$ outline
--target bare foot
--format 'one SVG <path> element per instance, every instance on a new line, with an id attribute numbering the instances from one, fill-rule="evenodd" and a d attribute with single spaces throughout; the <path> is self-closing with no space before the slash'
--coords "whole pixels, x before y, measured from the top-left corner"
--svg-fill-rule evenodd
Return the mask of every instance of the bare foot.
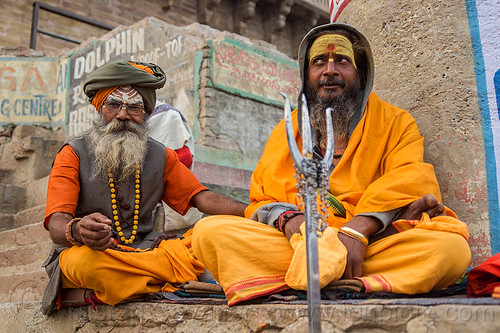
<path id="1" fill-rule="evenodd" d="M 428 214 L 432 218 L 438 216 L 445 215 L 445 206 L 437 201 L 439 200 L 435 196 L 430 194 L 427 194 L 422 197 L 411 203 L 399 217 L 399 219 L 416 220 L 420 220 L 424 212 Z M 397 229 L 393 225 L 389 225 L 383 232 L 369 238 L 370 244 L 388 236 L 398 233 Z"/>
<path id="2" fill-rule="evenodd" d="M 427 194 L 422 197 L 411 203 L 406 209 L 399 217 L 401 219 L 416 220 L 420 220 L 424 212 L 428 214 L 431 218 L 444 215 L 445 207 L 442 203 L 439 203 L 438 199 L 433 195 Z"/>

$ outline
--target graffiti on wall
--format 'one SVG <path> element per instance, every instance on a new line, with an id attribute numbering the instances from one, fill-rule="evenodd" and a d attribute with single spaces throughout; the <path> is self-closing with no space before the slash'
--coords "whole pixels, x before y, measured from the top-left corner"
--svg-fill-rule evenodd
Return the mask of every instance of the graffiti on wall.
<path id="1" fill-rule="evenodd" d="M 89 103 L 83 91 L 83 84 L 89 74 L 97 68 L 111 61 L 128 61 L 149 62 L 157 64 L 166 72 L 167 80 L 164 88 L 157 91 L 157 99 L 176 106 L 176 98 L 182 96 L 182 111 L 185 115 L 194 112 L 191 105 L 186 102 L 186 90 L 192 90 L 194 85 L 194 69 L 193 64 L 194 54 L 186 56 L 185 42 L 186 37 L 173 27 L 171 31 L 158 30 L 162 28 L 146 26 L 133 26 L 109 35 L 106 39 L 97 41 L 86 47 L 75 52 L 70 58 L 70 73 L 68 119 L 68 136 L 73 137 L 83 134 L 91 125 L 97 114 L 94 108 Z"/>
<path id="2" fill-rule="evenodd" d="M 486 169 L 487 173 L 490 229 L 492 253 L 500 253 L 500 134 L 500 53 L 498 49 L 500 42 L 500 4 L 497 0 L 486 0 L 482 1 L 466 0 L 469 25 L 474 56 L 475 70 L 479 101 L 482 117 L 483 136 L 485 141 Z"/>
<path id="3" fill-rule="evenodd" d="M 213 69 L 212 73 L 214 85 L 223 90 L 258 100 L 278 105 L 283 105 L 283 99 L 279 93 L 280 91 L 286 93 L 294 105 L 297 100 L 300 87 L 299 69 L 297 63 L 286 59 L 264 54 L 260 51 L 244 45 L 234 40 L 226 39 L 223 41 L 217 41 L 212 44 L 213 51 L 212 58 Z"/>
<path id="4" fill-rule="evenodd" d="M 43 124 L 55 126 L 59 126 L 63 124 L 65 119 L 65 109 L 66 75 L 67 67 L 65 61 L 61 62 L 57 59 L 45 58 L 33 60 L 34 59 L 10 58 L 1 58 L 2 64 L 0 68 L 0 123 L 8 123 Z"/>
<path id="5" fill-rule="evenodd" d="M 92 122 L 97 115 L 95 109 L 90 105 L 86 96 L 83 91 L 83 83 L 89 73 L 108 62 L 118 60 L 128 60 L 132 59 L 132 55 L 145 51 L 145 47 L 144 28 L 137 29 L 128 29 L 120 31 L 103 41 L 98 41 L 85 48 L 78 50 L 69 59 L 70 63 L 69 68 L 70 73 L 69 88 L 68 127 L 68 136 L 72 137 L 80 135 L 90 128 Z"/>

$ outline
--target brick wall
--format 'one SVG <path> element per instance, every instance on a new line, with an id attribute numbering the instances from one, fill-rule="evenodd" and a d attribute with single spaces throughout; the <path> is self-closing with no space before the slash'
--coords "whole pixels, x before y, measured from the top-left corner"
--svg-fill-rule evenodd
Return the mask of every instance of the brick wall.
<path id="1" fill-rule="evenodd" d="M 163 0 L 122 0 L 43 0 L 44 4 L 60 9 L 115 27 L 119 25 L 129 26 L 146 17 L 152 16 L 178 26 L 185 26 L 195 22 L 200 22 L 200 6 L 204 6 L 204 0 L 175 0 L 169 10 L 162 9 Z M 277 19 L 276 2 L 272 0 L 260 0 L 256 2 L 255 15 L 240 25 L 239 16 L 239 2 L 230 0 L 221 0 L 217 6 L 211 10 L 206 24 L 217 30 L 235 32 L 254 40 L 265 40 L 276 45 L 277 49 L 289 56 L 296 57 L 298 45 L 307 28 L 297 30 L 297 26 L 306 22 L 301 18 L 309 16 L 310 10 L 304 7 L 302 1 L 296 1 L 286 19 L 286 27 L 278 32 L 268 33 L 267 23 L 273 24 Z M 30 43 L 33 1 L 25 0 L 1 0 L 0 5 L 0 48 L 6 48 L 29 47 Z M 42 30 L 82 42 L 91 37 L 99 37 L 105 34 L 107 30 L 69 19 L 42 9 L 39 13 L 38 28 Z M 50 55 L 60 51 L 66 51 L 74 48 L 75 44 L 38 33 L 36 49 L 43 51 Z M 317 23 L 326 23 L 328 19 L 328 13 L 324 12 Z"/>
<path id="2" fill-rule="evenodd" d="M 113 26 L 123 25 L 128 26 L 148 16 L 154 16 L 162 20 L 176 25 L 183 26 L 197 21 L 197 0 L 192 0 L 175 1 L 174 7 L 167 11 L 162 9 L 160 0 L 151 1 L 145 0 L 74 0 L 70 1 L 60 0 L 44 0 L 44 4 L 71 12 Z M 33 1 L 23 0 L 2 0 L 0 4 L 0 20 L 2 24 L 0 28 L 0 48 L 29 47 L 30 41 Z M 92 36 L 98 37 L 106 33 L 106 30 L 72 20 L 41 9 L 39 17 L 39 29 L 80 41 L 83 41 Z M 38 33 L 37 40 L 37 50 L 54 51 L 73 48 L 75 44 L 52 38 Z"/>

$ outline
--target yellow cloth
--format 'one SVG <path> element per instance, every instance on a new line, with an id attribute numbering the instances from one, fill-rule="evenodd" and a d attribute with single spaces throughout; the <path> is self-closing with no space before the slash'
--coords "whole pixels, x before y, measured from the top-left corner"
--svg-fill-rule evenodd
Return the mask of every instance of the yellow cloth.
<path id="1" fill-rule="evenodd" d="M 322 234 L 321 238 L 318 239 L 318 245 L 319 279 L 320 288 L 324 287 L 332 281 L 338 280 L 342 276 L 345 269 L 346 263 L 347 250 L 343 244 L 338 238 L 337 234 L 339 230 L 327 227 Z M 286 284 L 293 289 L 302 290 L 307 290 L 307 264 L 305 230 L 305 222 L 300 227 L 300 234 L 295 234 L 290 238 L 290 243 L 295 252 L 286 274 L 285 279 Z"/>
<path id="2" fill-rule="evenodd" d="M 193 233 L 193 250 L 197 258 L 203 262 L 223 288 L 230 306 L 258 297 L 278 292 L 290 288 L 285 281 L 286 276 L 292 274 L 303 280 L 306 276 L 306 267 L 292 264 L 296 254 L 302 256 L 302 262 L 306 262 L 305 251 L 295 251 L 282 233 L 267 225 L 243 218 L 231 216 L 212 216 L 200 220 L 195 226 Z M 428 229 L 439 225 L 439 218 L 433 218 L 431 222 L 424 220 L 412 223 L 412 228 L 380 240 L 367 247 L 361 280 L 369 292 L 381 291 L 412 294 L 441 289 L 451 284 L 463 275 L 470 261 L 470 250 L 463 234 L 463 224 L 457 220 L 448 221 L 448 232 Z M 332 248 L 325 242 L 319 241 L 321 287 L 339 278 L 338 271 L 343 271 L 346 252 L 335 255 L 340 265 L 321 266 L 323 248 Z M 328 237 L 337 245 L 339 241 L 334 228 L 326 228 L 333 231 Z M 298 289 L 306 289 L 306 285 L 293 286 Z"/>
<path id="3" fill-rule="evenodd" d="M 453 218 L 442 216 L 430 219 L 428 215 L 424 213 L 420 221 L 410 221 L 406 230 L 380 240 L 369 245 L 365 253 L 365 260 L 363 264 L 363 275 L 360 279 L 364 284 L 367 292 L 374 292 L 379 291 L 410 294 L 422 293 L 441 289 L 450 285 L 463 275 L 469 264 L 471 257 L 470 249 L 465 239 L 468 234 L 465 224 Z M 404 223 L 401 219 L 393 224 Z"/>
<path id="4" fill-rule="evenodd" d="M 190 280 L 195 280 L 204 272 L 205 268 L 199 261 L 194 258 L 191 247 L 191 238 L 192 230 L 184 234 L 184 239 L 163 240 L 158 247 L 150 251 L 124 252 L 109 249 L 104 251 L 95 251 L 86 246 L 74 246 L 63 251 L 58 259 L 62 272 L 62 288 L 84 288 L 93 289 L 100 300 L 107 304 L 114 305 L 126 299 L 133 298 L 148 293 L 162 291 L 176 291 L 177 286 Z"/>
<path id="5" fill-rule="evenodd" d="M 328 223 L 335 228 L 339 228 L 354 216 L 361 213 L 383 212 L 405 206 L 427 194 L 432 194 L 441 201 L 439 189 L 432 165 L 423 162 L 423 139 L 412 116 L 405 111 L 380 100 L 375 94 L 371 93 L 363 116 L 351 136 L 343 156 L 331 175 L 329 183 L 331 192 L 346 207 L 346 217 L 335 216 L 330 208 Z M 470 261 L 470 250 L 467 243 L 467 226 L 458 220 L 453 212 L 446 207 L 447 216 L 430 219 L 424 213 L 421 221 L 398 221 L 397 226 L 401 232 L 378 241 L 368 246 L 361 279 L 368 291 L 390 291 L 413 294 L 441 288 L 455 281 L 464 273 Z M 193 249 L 197 258 L 204 263 L 224 289 L 230 305 L 288 288 L 285 282 L 286 274 L 304 274 L 304 272 L 288 272 L 294 255 L 294 249 L 284 235 L 270 226 L 240 218 L 218 216 L 204 219 L 196 224 L 193 234 Z M 289 153 L 283 120 L 272 132 L 262 156 L 252 175 L 250 195 L 251 203 L 244 213 L 248 219 L 261 206 L 276 202 L 284 202 L 298 205 L 297 192 L 292 158 Z M 297 126 L 297 112 L 293 112 L 293 124 L 296 141 L 301 151 L 301 139 Z"/>

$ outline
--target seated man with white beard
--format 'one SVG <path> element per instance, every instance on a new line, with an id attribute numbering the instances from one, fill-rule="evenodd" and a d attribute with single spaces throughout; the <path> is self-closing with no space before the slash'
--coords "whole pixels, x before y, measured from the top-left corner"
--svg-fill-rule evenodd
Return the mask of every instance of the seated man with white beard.
<path id="1" fill-rule="evenodd" d="M 113 305 L 151 292 L 175 290 L 177 286 L 189 280 L 196 280 L 206 268 L 194 257 L 191 247 L 191 230 L 175 240 L 153 232 L 152 211 L 161 199 L 180 214 L 185 214 L 192 206 L 207 214 L 243 215 L 246 205 L 207 190 L 179 160 L 175 152 L 149 137 L 146 120 L 154 109 L 157 90 L 165 84 L 165 74 L 159 66 L 148 63 L 119 62 L 106 64 L 90 74 L 84 85 L 84 91 L 99 115 L 89 133 L 71 140 L 57 155 L 49 178 L 44 226 L 48 230 L 55 245 L 45 265 L 50 278 L 42 304 L 42 311 L 47 315 L 60 306 L 102 303 Z"/>

